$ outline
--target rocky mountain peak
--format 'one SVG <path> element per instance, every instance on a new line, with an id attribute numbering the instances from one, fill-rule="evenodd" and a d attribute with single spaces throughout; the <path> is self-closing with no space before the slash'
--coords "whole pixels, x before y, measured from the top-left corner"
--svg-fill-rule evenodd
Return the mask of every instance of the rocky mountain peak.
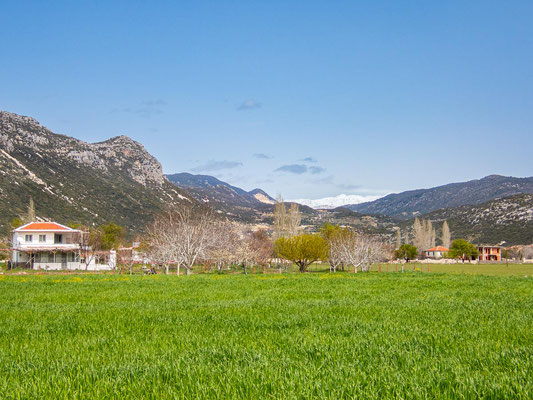
<path id="1" fill-rule="evenodd" d="M 9 112 L 0 110 L 0 122 L 7 124 L 8 123 L 19 123 L 32 124 L 41 127 L 43 126 L 34 118 L 28 116 L 24 116 Z"/>
<path id="2" fill-rule="evenodd" d="M 167 180 L 164 176 L 161 164 L 157 160 L 157 159 L 147 152 L 143 145 L 124 135 L 120 135 L 99 143 L 90 144 L 94 151 L 112 162 L 114 166 L 127 171 L 131 178 L 144 185 L 152 183 L 161 185 Z"/>
<path id="3" fill-rule="evenodd" d="M 143 145 L 124 135 L 118 136 L 99 143 L 90 143 L 54 133 L 32 118 L 3 111 L 0 114 L 0 148 L 9 154 L 16 153 L 23 157 L 45 157 L 60 158 L 65 157 L 73 161 L 81 168 L 96 168 L 105 172 L 116 171 L 116 170 L 143 185 L 155 184 L 159 186 L 166 182 L 161 165 L 154 157 L 147 152 Z"/>
<path id="4" fill-rule="evenodd" d="M 0 230 L 12 218 L 18 215 L 25 206 L 30 196 L 34 199 L 38 217 L 56 219 L 61 222 L 77 221 L 94 224 L 112 221 L 133 228 L 138 228 L 149 222 L 158 211 L 170 205 L 194 202 L 187 193 L 174 186 L 164 177 L 161 165 L 141 144 L 124 135 L 115 137 L 100 143 L 89 143 L 70 137 L 54 133 L 34 119 L 7 112 L 0 112 Z"/>

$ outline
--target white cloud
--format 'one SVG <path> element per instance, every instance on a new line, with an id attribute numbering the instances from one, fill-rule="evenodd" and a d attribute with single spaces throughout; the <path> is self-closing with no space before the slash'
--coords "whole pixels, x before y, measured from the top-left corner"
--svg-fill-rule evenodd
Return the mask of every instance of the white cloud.
<path id="1" fill-rule="evenodd" d="M 211 160 L 206 163 L 190 169 L 191 171 L 196 172 L 202 172 L 217 171 L 221 170 L 235 168 L 244 165 L 240 162 L 223 160 L 216 161 L 218 160 Z"/>
<path id="2" fill-rule="evenodd" d="M 244 110 L 248 110 L 257 109 L 262 107 L 262 104 L 254 99 L 246 99 L 248 100 L 244 100 L 237 108 L 237 110 L 241 111 Z"/>

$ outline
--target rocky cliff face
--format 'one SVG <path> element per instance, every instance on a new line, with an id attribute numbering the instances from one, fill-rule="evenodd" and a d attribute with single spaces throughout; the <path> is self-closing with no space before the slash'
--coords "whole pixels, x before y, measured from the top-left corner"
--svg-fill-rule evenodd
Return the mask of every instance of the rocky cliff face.
<path id="1" fill-rule="evenodd" d="M 31 153 L 40 158 L 43 152 L 50 156 L 72 160 L 81 168 L 85 167 L 99 170 L 106 172 L 120 170 L 134 180 L 144 185 L 152 183 L 162 185 L 165 181 L 160 163 L 146 151 L 144 147 L 139 143 L 126 136 L 119 136 L 100 143 L 91 144 L 66 136 L 54 134 L 33 118 L 0 111 L 0 147 L 9 153 L 26 149 L 27 155 Z"/>
<path id="2" fill-rule="evenodd" d="M 5 225 L 8 221 L 22 212 L 32 195 L 38 216 L 58 220 L 65 223 L 71 221 L 99 224 L 113 220 L 132 229 L 140 229 L 152 218 L 153 214 L 169 204 L 194 201 L 188 194 L 170 183 L 163 174 L 161 164 L 144 149 L 142 145 L 126 136 L 119 136 L 100 143 L 89 143 L 70 137 L 53 133 L 34 119 L 7 112 L 0 112 L 0 225 Z"/>

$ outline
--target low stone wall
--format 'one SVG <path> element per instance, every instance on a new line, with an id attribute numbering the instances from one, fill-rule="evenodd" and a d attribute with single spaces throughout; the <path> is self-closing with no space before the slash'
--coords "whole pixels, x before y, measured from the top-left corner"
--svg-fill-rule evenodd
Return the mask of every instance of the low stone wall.
<path id="1" fill-rule="evenodd" d="M 55 271 L 62 270 L 100 271 L 109 271 L 113 268 L 107 264 L 97 264 L 91 263 L 88 267 L 86 264 L 77 262 L 57 263 L 52 263 L 49 262 L 45 263 L 34 263 L 33 268 L 35 270 Z"/>

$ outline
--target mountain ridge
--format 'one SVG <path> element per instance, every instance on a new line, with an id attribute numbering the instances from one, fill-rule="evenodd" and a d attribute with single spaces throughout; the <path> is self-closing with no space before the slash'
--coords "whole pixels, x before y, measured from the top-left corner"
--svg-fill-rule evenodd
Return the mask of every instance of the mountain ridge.
<path id="1" fill-rule="evenodd" d="M 504 241 L 506 245 L 527 244 L 533 243 L 533 194 L 519 194 L 492 200 L 480 204 L 470 205 L 464 205 L 436 210 L 420 216 L 421 219 L 430 219 L 437 231 L 437 237 L 440 237 L 442 222 L 446 219 L 452 233 L 452 239 L 463 238 L 478 244 L 497 244 Z M 398 223 L 403 230 L 412 230 L 413 219 Z"/>
<path id="2" fill-rule="evenodd" d="M 202 202 L 224 213 L 230 217 L 246 222 L 252 222 L 259 223 L 265 219 L 266 215 L 272 212 L 275 200 L 261 189 L 254 189 L 250 192 L 222 181 L 215 177 L 207 175 L 197 175 L 184 172 L 184 173 L 167 174 L 166 178 L 175 185 L 188 191 L 197 201 Z"/>
<path id="3" fill-rule="evenodd" d="M 404 219 L 428 213 L 435 210 L 471 204 L 480 204 L 488 201 L 524 193 L 533 194 L 533 177 L 518 178 L 499 175 L 490 175 L 480 179 L 448 184 L 426 189 L 417 189 L 388 195 L 374 201 L 344 206 L 352 210 L 366 214 L 382 214 Z"/>
<path id="4" fill-rule="evenodd" d="M 53 219 L 63 223 L 78 222 L 95 225 L 113 221 L 137 233 L 141 233 L 156 213 L 173 204 L 202 204 L 215 210 L 219 215 L 245 223 L 271 226 L 275 200 L 260 188 L 247 191 L 208 175 L 178 174 L 164 175 L 159 161 L 145 150 L 142 144 L 124 135 L 115 136 L 101 142 L 89 143 L 64 135 L 54 133 L 33 118 L 0 111 L 0 227 L 4 233 L 12 218 L 24 213 L 30 196 L 34 199 L 37 215 L 43 219 Z M 301 204 L 302 222 L 308 230 L 315 230 L 325 222 L 351 226 L 362 231 L 379 234 L 391 238 L 399 226 L 409 229 L 413 216 L 417 215 L 437 221 L 448 219 L 453 232 L 478 240 L 494 241 L 498 239 L 521 244 L 533 239 L 530 234 L 533 195 L 513 192 L 533 190 L 533 178 L 518 178 L 493 175 L 481 179 L 389 195 L 375 201 L 355 205 L 363 208 L 382 203 L 384 199 L 390 199 L 383 205 L 397 211 L 395 216 L 342 207 L 329 210 L 316 210 Z M 475 194 L 466 198 L 478 201 L 488 197 L 489 201 L 471 205 L 463 205 L 432 210 L 430 207 L 445 203 L 466 201 L 463 193 Z M 397 210 L 406 204 L 416 211 Z M 371 211 L 383 211 L 375 206 Z"/>
<path id="5" fill-rule="evenodd" d="M 113 137 L 102 142 L 88 143 L 75 138 L 53 132 L 33 118 L 0 110 L 0 226 L 6 227 L 10 220 L 23 212 L 31 195 L 34 200 L 38 217 L 58 219 L 65 223 L 70 221 L 97 224 L 113 221 L 135 230 L 140 229 L 153 218 L 154 213 L 165 208 L 169 204 L 178 204 L 195 202 L 188 193 L 174 186 L 164 177 L 161 164 L 139 143 L 124 135 Z"/>

